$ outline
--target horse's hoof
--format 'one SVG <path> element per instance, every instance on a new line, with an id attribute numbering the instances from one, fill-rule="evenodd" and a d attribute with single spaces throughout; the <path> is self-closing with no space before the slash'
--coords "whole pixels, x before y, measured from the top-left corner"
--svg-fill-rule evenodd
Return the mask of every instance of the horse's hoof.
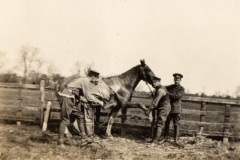
<path id="1" fill-rule="evenodd" d="M 112 135 L 108 135 L 106 134 L 102 136 L 102 138 L 107 139 L 113 139 L 113 136 Z"/>

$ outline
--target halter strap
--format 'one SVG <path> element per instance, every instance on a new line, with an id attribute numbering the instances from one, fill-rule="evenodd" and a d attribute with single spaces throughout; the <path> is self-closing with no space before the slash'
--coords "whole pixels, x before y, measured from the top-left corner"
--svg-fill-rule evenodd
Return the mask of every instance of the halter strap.
<path id="1" fill-rule="evenodd" d="M 145 72 L 144 72 L 143 68 L 146 68 L 141 66 L 140 67 L 141 72 L 142 70 L 143 78 L 145 79 L 143 79 L 151 92 L 152 96 L 153 94 L 153 92 L 149 86 L 147 80 Z"/>

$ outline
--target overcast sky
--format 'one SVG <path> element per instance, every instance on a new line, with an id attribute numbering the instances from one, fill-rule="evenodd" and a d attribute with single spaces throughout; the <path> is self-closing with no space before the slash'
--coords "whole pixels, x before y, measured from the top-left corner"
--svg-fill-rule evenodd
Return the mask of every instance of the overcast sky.
<path id="1" fill-rule="evenodd" d="M 69 75 L 74 63 L 78 60 L 83 63 L 94 63 L 96 69 L 100 71 L 103 75 L 112 75 L 119 74 L 139 64 L 140 59 L 145 59 L 150 68 L 154 71 L 156 75 L 162 78 L 162 84 L 167 85 L 173 82 L 172 74 L 176 72 L 181 72 L 184 76 L 182 83 L 184 87 L 194 93 L 204 91 L 208 94 L 213 94 L 217 91 L 221 91 L 221 93 L 228 93 L 232 95 L 235 91 L 236 86 L 240 84 L 240 0 L 157 0 L 153 1 L 145 0 L 118 0 L 114 1 L 98 0 L 93 1 L 71 0 L 23 0 L 19 1 L 7 0 L 0 0 L 0 51 L 4 51 L 7 55 L 8 61 L 8 67 L 16 63 L 17 55 L 22 45 L 27 45 L 39 48 L 41 53 L 45 59 L 54 63 L 61 74 L 65 75 Z"/>

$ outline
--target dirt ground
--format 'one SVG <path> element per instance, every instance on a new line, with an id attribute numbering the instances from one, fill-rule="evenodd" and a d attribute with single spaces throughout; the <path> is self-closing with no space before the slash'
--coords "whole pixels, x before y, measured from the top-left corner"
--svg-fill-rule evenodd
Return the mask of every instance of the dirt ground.
<path id="1" fill-rule="evenodd" d="M 240 143 L 234 143 L 224 144 L 220 141 L 205 138 L 205 137 L 200 138 L 194 137 L 181 137 L 180 141 L 185 145 L 184 149 L 177 149 L 170 141 L 160 145 L 153 147 L 146 143 L 144 137 L 128 135 L 123 138 L 118 135 L 112 140 L 105 139 L 101 139 L 97 142 L 84 147 L 79 147 L 79 141 L 77 136 L 71 137 L 72 145 L 62 148 L 57 145 L 57 133 L 49 131 L 43 134 L 39 126 L 26 125 L 18 126 L 14 124 L 0 124 L 0 160 L 16 160 L 14 159 L 22 160 L 28 159 L 41 160 L 69 160 L 73 159 L 108 160 L 134 160 L 157 159 L 159 160 L 164 159 L 192 160 L 207 159 L 214 159 L 223 160 L 227 159 L 236 160 L 240 160 Z"/>

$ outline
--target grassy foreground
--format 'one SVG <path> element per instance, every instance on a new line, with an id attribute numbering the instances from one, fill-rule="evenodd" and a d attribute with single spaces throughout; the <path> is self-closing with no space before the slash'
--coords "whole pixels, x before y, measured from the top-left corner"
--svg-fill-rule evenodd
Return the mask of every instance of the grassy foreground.
<path id="1" fill-rule="evenodd" d="M 218 160 L 233 159 L 240 160 L 240 143 L 224 144 L 220 141 L 213 140 L 202 137 L 203 138 L 189 137 L 181 137 L 180 141 L 185 145 L 185 149 L 179 149 L 173 146 L 171 142 L 167 142 L 162 145 L 160 145 L 153 147 L 148 145 L 145 141 L 144 137 L 132 134 L 128 134 L 128 136 L 122 137 L 116 134 L 114 140 L 100 139 L 98 143 L 94 143 L 85 147 L 80 147 L 79 144 L 78 137 L 71 138 L 72 146 L 66 146 L 64 149 L 57 146 L 57 132 L 48 132 L 43 134 L 38 126 L 30 126 L 24 125 L 20 126 L 4 124 L 0 124 L 0 160 L 13 160 L 17 159 L 24 160 L 28 159 L 43 160 L 49 159 L 50 160 L 59 160 L 84 159 L 89 160 L 98 159 L 115 160 L 121 159 L 125 160 L 150 159 L 170 159 L 187 160 L 214 159 Z"/>

